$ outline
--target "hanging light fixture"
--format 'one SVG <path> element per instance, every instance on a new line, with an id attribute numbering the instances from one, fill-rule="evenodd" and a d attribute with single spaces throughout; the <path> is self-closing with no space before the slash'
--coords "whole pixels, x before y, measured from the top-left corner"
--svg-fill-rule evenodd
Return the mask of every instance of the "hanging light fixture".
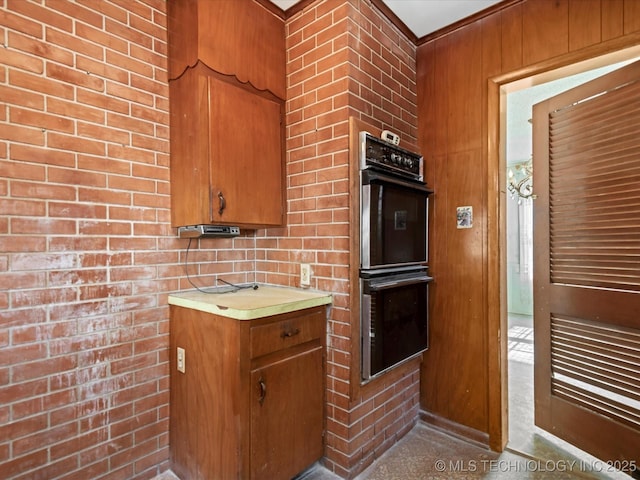
<path id="1" fill-rule="evenodd" d="M 516 164 L 508 170 L 508 184 L 507 186 L 512 198 L 518 197 L 526 199 L 531 197 L 536 198 L 533 194 L 533 187 L 532 176 L 533 172 L 532 157 L 529 160 L 523 163 Z"/>
<path id="2" fill-rule="evenodd" d="M 535 199 L 536 197 L 533 193 L 533 167 L 532 156 L 526 161 L 512 165 L 508 170 L 507 186 L 510 193 L 511 198 L 519 197 L 518 204 L 523 199 L 531 198 Z M 532 118 L 529 118 L 527 122 L 532 126 Z"/>

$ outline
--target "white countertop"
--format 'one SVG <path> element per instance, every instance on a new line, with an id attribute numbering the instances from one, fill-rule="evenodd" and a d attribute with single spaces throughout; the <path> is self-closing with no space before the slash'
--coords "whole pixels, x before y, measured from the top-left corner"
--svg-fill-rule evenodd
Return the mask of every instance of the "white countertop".
<path id="1" fill-rule="evenodd" d="M 207 293 L 195 290 L 170 294 L 168 300 L 169 304 L 193 309 L 240 320 L 249 320 L 296 311 L 317 306 L 330 304 L 332 300 L 331 294 L 309 290 L 264 285 L 260 285 L 258 289 L 243 289 L 226 293 Z"/>

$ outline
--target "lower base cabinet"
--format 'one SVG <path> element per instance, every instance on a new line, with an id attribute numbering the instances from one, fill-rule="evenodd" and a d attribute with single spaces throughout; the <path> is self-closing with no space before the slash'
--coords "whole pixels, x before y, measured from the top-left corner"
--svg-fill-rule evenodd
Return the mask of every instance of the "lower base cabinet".
<path id="1" fill-rule="evenodd" d="M 183 480 L 207 479 L 291 479 L 323 456 L 324 409 L 324 348 L 326 313 L 325 306 L 254 320 L 237 320 L 171 304 L 170 445 L 172 469 Z M 184 373 L 177 370 L 177 347 L 184 349 Z"/>

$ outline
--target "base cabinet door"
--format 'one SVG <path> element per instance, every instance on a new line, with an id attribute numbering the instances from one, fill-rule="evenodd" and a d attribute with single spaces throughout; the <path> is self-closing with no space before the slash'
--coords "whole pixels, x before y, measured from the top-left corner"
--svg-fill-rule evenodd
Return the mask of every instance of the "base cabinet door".
<path id="1" fill-rule="evenodd" d="M 318 346 L 312 350 L 304 351 L 298 354 L 251 371 L 252 396 L 251 403 L 251 478 L 255 480 L 261 479 L 292 478 L 323 456 L 323 403 L 322 370 L 322 349 Z"/>
<path id="2" fill-rule="evenodd" d="M 170 380 L 171 395 L 170 410 L 170 456 L 173 471 L 184 480 L 247 480 L 252 479 L 289 480 L 323 457 L 324 407 L 324 345 L 326 314 L 325 306 L 250 321 L 236 320 L 193 309 L 171 305 Z M 185 353 L 184 371 L 178 371 L 177 356 L 178 347 Z"/>

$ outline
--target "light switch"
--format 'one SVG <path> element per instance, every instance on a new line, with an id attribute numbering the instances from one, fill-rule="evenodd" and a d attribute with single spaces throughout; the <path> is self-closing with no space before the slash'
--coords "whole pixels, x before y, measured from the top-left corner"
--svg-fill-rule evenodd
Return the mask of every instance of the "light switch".
<path id="1" fill-rule="evenodd" d="M 185 373 L 185 352 L 184 348 L 178 347 L 177 348 L 177 370 L 182 373 Z"/>

